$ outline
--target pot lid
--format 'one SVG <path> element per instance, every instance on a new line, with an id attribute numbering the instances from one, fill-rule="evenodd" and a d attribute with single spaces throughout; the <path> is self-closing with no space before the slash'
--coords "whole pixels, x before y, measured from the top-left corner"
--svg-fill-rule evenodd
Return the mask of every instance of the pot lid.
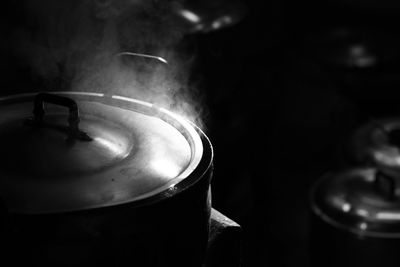
<path id="1" fill-rule="evenodd" d="M 317 182 L 312 191 L 311 199 L 313 211 L 321 218 L 328 223 L 332 225 L 363 236 L 388 237 L 400 237 L 400 192 L 394 185 L 393 181 L 389 177 L 373 168 L 356 168 L 337 174 L 328 174 Z"/>
<path id="2" fill-rule="evenodd" d="M 392 119 L 388 119 L 370 122 L 356 132 L 353 138 L 354 153 L 358 162 L 369 162 L 386 172 L 390 172 L 394 175 L 400 171 L 400 120 L 393 118 Z"/>
<path id="3" fill-rule="evenodd" d="M 191 174 L 198 166 L 203 153 L 203 147 L 201 137 L 192 124 L 169 111 L 155 107 L 148 103 L 125 97 L 90 93 L 52 93 L 48 99 L 38 99 L 38 95 L 30 94 L 0 98 L 0 145 L 2 149 L 0 171 L 0 194 L 10 211 L 21 213 L 45 213 L 69 211 L 109 206 L 146 199 L 166 191 L 176 189 L 176 185 Z M 79 109 L 79 119 L 74 118 L 73 106 L 67 108 L 58 102 L 60 97 L 76 104 Z M 44 107 L 41 117 L 37 118 L 37 107 Z M 35 103 L 35 115 L 31 114 Z M 75 123 L 78 134 L 73 130 Z"/>

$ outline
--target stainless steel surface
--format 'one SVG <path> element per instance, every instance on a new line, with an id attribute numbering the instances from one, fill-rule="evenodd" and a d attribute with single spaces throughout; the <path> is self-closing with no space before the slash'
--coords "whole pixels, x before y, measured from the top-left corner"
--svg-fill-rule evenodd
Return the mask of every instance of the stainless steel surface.
<path id="1" fill-rule="evenodd" d="M 400 208 L 399 193 L 392 178 L 382 173 L 378 168 L 359 167 L 335 174 L 328 174 L 317 182 L 312 192 L 311 205 L 310 259 L 312 267 L 358 266 L 371 267 L 397 267 L 400 263 L 398 251 L 400 243 Z"/>
<path id="2" fill-rule="evenodd" d="M 385 181 L 377 181 L 377 170 L 374 168 L 356 168 L 337 174 L 333 174 L 327 175 L 318 182 L 313 189 L 311 202 L 312 204 L 312 211 L 326 223 L 334 227 L 350 232 L 359 236 L 368 237 L 391 238 L 400 238 L 400 190 L 396 187 L 395 196 L 391 199 L 387 194 Z M 383 184 L 377 183 L 382 182 Z"/>
<path id="3" fill-rule="evenodd" d="M 32 116 L 32 95 L 7 97 L 0 99 L 0 111 L 3 115 L 0 119 L 0 141 L 2 149 L 1 184 L 1 195 L 10 211 L 22 213 L 47 213 L 110 206 L 144 199 L 169 190 L 172 196 L 176 185 L 190 175 L 199 164 L 203 151 L 202 143 L 198 134 L 191 124 L 182 118 L 166 110 L 154 107 L 150 104 L 133 99 L 116 96 L 108 97 L 101 94 L 79 93 L 60 93 L 75 100 L 80 108 L 80 128 L 86 132 L 94 139 L 90 142 L 76 142 L 72 145 L 65 142 L 66 134 L 56 128 L 65 124 L 68 113 L 63 107 L 47 105 L 45 121 L 51 126 L 34 129 L 23 124 L 24 120 Z"/>

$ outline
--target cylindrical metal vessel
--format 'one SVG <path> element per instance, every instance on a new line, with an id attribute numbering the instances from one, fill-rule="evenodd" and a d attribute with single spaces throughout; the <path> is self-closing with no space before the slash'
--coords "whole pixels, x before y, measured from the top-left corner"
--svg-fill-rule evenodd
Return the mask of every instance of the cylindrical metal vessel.
<path id="1" fill-rule="evenodd" d="M 334 266 L 358 266 L 373 267 L 384 266 L 389 267 L 400 266 L 400 206 L 399 191 L 393 178 L 375 168 L 359 167 L 339 173 L 326 175 L 315 184 L 311 193 L 311 214 L 312 220 L 310 254 L 312 266 L 323 266 L 327 267 Z"/>
<path id="2" fill-rule="evenodd" d="M 39 96 L 28 94 L 0 98 L 0 145 L 2 149 L 0 172 L 0 196 L 4 207 L 1 213 L 0 233 L 2 246 L 1 261 L 12 262 L 16 265 L 31 266 L 201 266 L 207 243 L 211 204 L 210 185 L 212 166 L 212 147 L 204 133 L 191 123 L 168 111 L 135 99 L 93 93 L 70 92 Z"/>

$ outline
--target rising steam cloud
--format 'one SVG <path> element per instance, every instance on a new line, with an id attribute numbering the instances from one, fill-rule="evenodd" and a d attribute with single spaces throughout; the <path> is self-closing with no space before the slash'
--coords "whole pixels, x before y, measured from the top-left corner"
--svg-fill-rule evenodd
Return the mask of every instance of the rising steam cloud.
<path id="1" fill-rule="evenodd" d="M 202 111 L 199 94 L 189 82 L 190 68 L 193 62 L 193 56 L 178 51 L 177 47 L 183 36 L 183 30 L 174 18 L 172 8 L 182 4 L 179 0 L 172 1 L 154 0 L 66 0 L 59 1 L 48 0 L 27 0 L 25 6 L 25 10 L 29 27 L 21 27 L 16 30 L 14 36 L 15 48 L 20 60 L 25 62 L 32 70 L 32 76 L 36 79 L 42 81 L 40 90 L 56 90 L 91 91 L 122 95 L 148 101 L 176 112 L 203 127 L 200 119 Z M 125 51 L 155 55 L 165 58 L 170 64 L 166 65 L 160 61 L 118 54 Z"/>

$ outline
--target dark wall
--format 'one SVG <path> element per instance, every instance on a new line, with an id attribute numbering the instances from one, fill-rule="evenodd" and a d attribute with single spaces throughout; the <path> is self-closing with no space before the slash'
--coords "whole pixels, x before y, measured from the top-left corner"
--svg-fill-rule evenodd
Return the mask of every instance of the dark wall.
<path id="1" fill-rule="evenodd" d="M 346 145 L 354 129 L 370 119 L 382 116 L 392 116 L 400 113 L 396 100 L 400 72 L 398 68 L 399 54 L 397 50 L 400 33 L 396 28 L 400 6 L 394 1 L 273 1 L 246 1 L 248 8 L 247 18 L 234 27 L 198 37 L 200 49 L 199 59 L 205 79 L 207 98 L 210 110 L 208 131 L 215 148 L 215 172 L 213 184 L 213 201 L 215 207 L 241 224 L 244 230 L 244 266 L 308 266 L 309 218 L 308 214 L 309 192 L 313 183 L 327 171 L 340 169 L 349 165 Z M 361 45 L 361 55 L 356 53 Z M 362 63 L 365 57 L 368 63 Z"/>

